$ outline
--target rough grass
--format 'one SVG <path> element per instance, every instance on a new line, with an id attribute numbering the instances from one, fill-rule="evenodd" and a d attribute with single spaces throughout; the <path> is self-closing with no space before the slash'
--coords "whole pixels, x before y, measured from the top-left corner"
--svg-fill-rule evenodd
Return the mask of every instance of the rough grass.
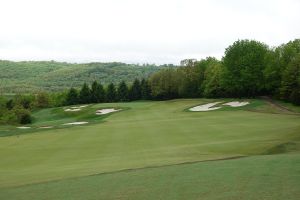
<path id="1" fill-rule="evenodd" d="M 195 99 L 191 100 L 176 100 L 160 102 L 137 102 L 93 105 L 88 109 L 95 110 L 100 107 L 119 107 L 128 109 L 122 112 L 113 113 L 106 118 L 101 119 L 101 123 L 94 123 L 87 125 L 61 129 L 53 129 L 42 131 L 33 131 L 27 134 L 5 137 L 0 137 L 0 186 L 3 197 L 19 198 L 28 190 L 28 195 L 23 198 L 29 198 L 41 192 L 49 191 L 44 199 L 73 199 L 71 193 L 79 185 L 72 187 L 66 179 L 102 173 L 110 173 L 121 170 L 170 165 L 189 162 L 228 158 L 239 156 L 248 156 L 279 153 L 298 152 L 299 146 L 300 116 L 296 115 L 278 114 L 268 113 L 269 105 L 260 100 L 250 100 L 254 103 L 240 108 L 228 108 L 207 112 L 185 112 L 187 108 L 212 100 Z M 163 178 L 166 171 L 161 174 L 153 174 L 154 179 L 148 183 L 142 175 L 136 173 L 137 179 L 133 180 L 126 175 L 119 179 L 117 174 L 111 175 L 113 179 L 108 178 L 90 182 L 93 186 L 88 185 L 89 180 L 84 178 L 81 187 L 80 199 L 91 199 L 99 197 L 106 199 L 137 199 L 149 195 L 149 199 L 164 199 L 168 196 L 181 199 L 190 192 L 189 199 L 194 199 L 205 193 L 206 181 L 211 188 L 215 183 L 217 188 L 207 191 L 211 199 L 222 199 L 218 192 L 227 191 L 230 199 L 235 199 L 233 195 L 237 195 L 239 190 L 238 183 L 232 186 L 233 180 L 226 182 L 233 173 L 239 173 L 247 190 L 244 194 L 250 194 L 263 185 L 264 177 L 256 172 L 259 168 L 253 168 L 249 167 L 243 172 L 243 166 L 267 166 L 261 170 L 262 175 L 275 165 L 284 170 L 279 177 L 292 176 L 292 172 L 285 169 L 299 165 L 298 154 L 286 157 L 296 161 L 281 160 L 285 156 L 263 157 L 253 157 L 242 165 L 237 161 L 219 161 L 229 167 L 232 171 L 226 175 L 222 173 L 222 168 L 213 164 L 198 174 L 196 169 L 189 174 L 185 171 L 178 172 L 178 180 L 168 186 L 168 177 L 176 177 L 176 170 Z M 34 122 L 42 124 L 54 120 L 64 120 L 64 117 L 52 118 Z M 56 112 L 49 110 L 43 110 L 38 115 L 47 117 L 47 112 Z M 247 179 L 254 179 L 251 187 L 247 189 Z M 56 186 L 44 183 L 53 180 L 59 181 L 52 184 L 64 184 Z M 262 163 L 266 158 L 275 158 L 273 162 Z M 135 189 L 129 188 L 131 182 L 140 187 Z M 100 185 L 103 194 L 99 195 L 96 190 Z M 280 181 L 273 189 L 282 187 Z M 290 190 L 285 187 L 283 194 L 287 194 Z M 280 179 L 272 176 L 272 183 Z M 88 195 L 91 186 L 95 191 Z M 207 177 L 217 172 L 211 180 Z M 158 183 L 165 184 L 161 190 Z M 185 176 L 198 178 L 189 180 Z M 58 189 L 64 194 L 56 194 Z M 293 188 L 292 195 L 296 194 Z M 250 169 L 255 170 L 249 174 Z M 214 172 L 213 166 L 217 167 Z M 227 162 L 236 164 L 225 164 Z M 259 108 L 260 112 L 255 111 Z"/>

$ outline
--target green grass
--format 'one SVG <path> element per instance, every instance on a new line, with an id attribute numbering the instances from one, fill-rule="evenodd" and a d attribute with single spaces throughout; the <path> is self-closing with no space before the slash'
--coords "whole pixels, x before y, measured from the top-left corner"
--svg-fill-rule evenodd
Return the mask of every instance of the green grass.
<path id="1" fill-rule="evenodd" d="M 28 133 L 40 132 L 48 129 L 41 128 L 49 126 L 53 127 L 52 129 L 70 128 L 70 126 L 63 125 L 66 123 L 82 121 L 87 121 L 91 124 L 98 123 L 101 121 L 112 114 L 100 115 L 96 115 L 96 110 L 106 108 L 104 104 L 103 105 L 99 104 L 93 105 L 91 104 L 84 108 L 79 111 L 73 112 L 67 112 L 64 110 L 73 106 L 69 106 L 54 108 L 49 108 L 45 109 L 35 110 L 32 115 L 33 121 L 31 124 L 25 125 L 20 125 L 16 126 L 12 125 L 0 126 L 0 137 L 6 136 L 17 135 Z M 129 108 L 123 107 L 113 106 L 117 109 L 122 109 L 118 112 L 125 111 Z M 19 129 L 18 126 L 27 126 L 32 127 L 29 129 Z"/>
<path id="2" fill-rule="evenodd" d="M 101 199 L 110 200 L 115 199 L 146 200 L 161 199 L 165 200 L 186 199 L 202 199 L 217 200 L 222 199 L 273 200 L 295 200 L 300 198 L 300 154 L 286 154 L 285 155 L 257 156 L 233 160 L 228 160 L 209 162 L 204 162 L 155 168 L 151 168 L 90 176 L 83 177 L 30 185 L 13 188 L 0 189 L 0 199 L 16 199 L 20 200 L 33 199 L 77 200 L 81 199 L 92 200 Z"/>
<path id="3" fill-rule="evenodd" d="M 300 149 L 300 116 L 268 112 L 272 109 L 263 100 L 251 100 L 251 105 L 240 108 L 223 108 L 219 110 L 207 112 L 187 112 L 187 108 L 214 100 L 202 99 L 177 100 L 158 102 L 143 102 L 100 104 L 90 106 L 85 113 L 74 114 L 76 119 L 83 115 L 87 121 L 93 121 L 90 125 L 79 126 L 68 128 L 60 128 L 41 131 L 35 130 L 24 134 L 0 138 L 0 194 L 5 199 L 31 199 L 35 197 L 39 199 L 73 199 L 73 190 L 77 190 L 80 199 L 127 199 L 197 199 L 201 195 L 207 194 L 208 199 L 240 199 L 238 195 L 246 194 L 245 199 L 249 199 L 253 194 L 264 197 L 251 199 L 275 199 L 276 193 L 271 194 L 273 190 L 283 195 L 290 195 L 291 200 L 300 193 L 293 187 L 287 187 L 295 182 L 295 187 L 299 185 L 299 157 L 298 153 Z M 34 125 L 47 124 L 54 118 L 54 124 L 59 124 L 64 120 L 70 119 L 60 116 L 61 110 L 41 110 L 34 114 L 44 120 L 36 120 Z M 229 158 L 237 156 L 252 156 L 244 159 L 182 165 L 118 173 L 113 173 L 122 170 L 169 165 L 190 162 Z M 126 108 L 126 110 L 112 114 L 100 120 L 102 123 L 93 122 L 94 110 L 101 107 L 115 107 Z M 270 189 L 263 189 L 260 194 L 256 191 L 266 185 Z M 100 173 L 112 173 L 107 175 L 87 176 Z M 256 155 L 275 154 L 279 153 L 283 155 L 263 156 Z M 282 186 L 281 178 L 288 183 Z M 244 191 L 240 192 L 240 187 L 245 187 Z M 46 195 L 45 198 L 39 198 L 39 195 Z M 266 178 L 271 182 L 263 183 Z M 238 185 L 240 178 L 242 186 Z M 265 173 L 272 174 L 265 177 Z M 293 180 L 288 179 L 294 175 Z M 274 169 L 274 174 L 269 170 Z M 46 118 L 52 113 L 52 117 Z M 292 152 L 294 154 L 282 154 Z M 226 195 L 222 198 L 222 192 Z"/>

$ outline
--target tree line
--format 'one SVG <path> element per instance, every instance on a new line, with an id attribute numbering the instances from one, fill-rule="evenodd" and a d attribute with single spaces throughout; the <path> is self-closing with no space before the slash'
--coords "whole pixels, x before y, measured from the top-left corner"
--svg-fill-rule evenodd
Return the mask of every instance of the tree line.
<path id="1" fill-rule="evenodd" d="M 211 57 L 199 60 L 193 59 L 188 59 L 181 61 L 180 67 L 165 67 L 146 78 L 141 80 L 135 79 L 132 84 L 122 81 L 117 84 L 111 83 L 105 86 L 95 80 L 91 85 L 84 83 L 81 88 L 71 88 L 67 91 L 58 93 L 42 93 L 27 95 L 18 95 L 11 99 L 0 98 L 0 123 L 6 123 L 10 122 L 19 123 L 28 123 L 32 120 L 30 115 L 30 111 L 37 108 L 53 107 L 78 104 L 113 102 L 123 102 L 139 100 L 163 100 L 177 98 L 197 98 L 201 97 L 212 98 L 219 98 L 228 97 L 241 98 L 245 97 L 250 98 L 267 95 L 272 97 L 290 102 L 296 105 L 300 105 L 300 38 L 279 46 L 271 48 L 265 44 L 254 40 L 239 40 L 235 42 L 226 49 L 224 56 L 221 60 Z"/>
<path id="2" fill-rule="evenodd" d="M 123 101 L 130 101 L 144 99 L 160 100 L 178 98 L 197 98 L 201 97 L 214 98 L 230 97 L 237 98 L 253 98 L 259 96 L 270 96 L 290 102 L 296 105 L 300 105 L 300 39 L 296 39 L 280 46 L 275 48 L 271 48 L 265 44 L 254 40 L 239 40 L 235 42 L 226 49 L 224 56 L 220 61 L 212 56 L 202 60 L 188 59 L 181 61 L 181 66 L 162 69 L 152 75 L 147 79 L 140 81 L 137 78 L 129 88 L 123 80 L 117 87 L 111 82 L 105 91 L 102 85 L 96 82 L 93 83 L 90 90 L 87 84 L 84 84 L 78 93 L 73 87 L 67 95 L 67 104 L 86 103 L 108 102 Z"/>
<path id="3" fill-rule="evenodd" d="M 143 79 L 140 81 L 139 79 L 135 79 L 132 85 L 128 86 L 128 85 L 125 81 L 121 81 L 118 85 L 111 83 L 105 88 L 102 84 L 95 81 L 90 86 L 86 83 L 83 84 L 80 90 L 78 90 L 75 88 L 71 88 L 67 93 L 65 99 L 65 105 L 83 104 L 90 103 L 118 102 L 124 102 L 138 100 L 151 100 L 151 93 L 150 86 L 147 79 Z"/>
<path id="4" fill-rule="evenodd" d="M 180 68 L 172 68 L 161 70 L 153 74 L 149 79 L 151 94 L 154 99 L 186 98 L 201 97 L 215 98 L 228 97 L 240 98 L 245 97 L 250 98 L 267 95 L 272 97 L 290 102 L 296 105 L 300 105 L 300 38 L 274 48 L 270 48 L 266 44 L 253 40 L 239 40 L 235 42 L 226 49 L 224 57 L 220 60 L 210 57 L 199 61 L 194 59 L 182 60 Z"/>

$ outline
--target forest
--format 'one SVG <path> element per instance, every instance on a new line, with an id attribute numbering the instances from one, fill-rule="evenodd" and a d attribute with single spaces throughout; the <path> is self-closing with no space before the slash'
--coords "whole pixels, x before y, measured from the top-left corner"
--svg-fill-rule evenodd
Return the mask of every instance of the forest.
<path id="1" fill-rule="evenodd" d="M 101 79 L 84 79 L 84 81 L 78 81 L 76 77 L 69 79 L 81 83 L 61 92 L 42 92 L 27 94 L 26 95 L 18 94 L 12 98 L 8 98 L 3 96 L 0 99 L 0 123 L 21 123 L 25 124 L 31 122 L 30 111 L 37 108 L 54 107 L 67 105 L 108 102 L 122 102 L 140 100 L 164 100 L 178 98 L 198 98 L 202 97 L 211 98 L 254 98 L 260 96 L 268 96 L 290 102 L 296 105 L 300 105 L 300 39 L 299 38 L 277 47 L 271 47 L 261 42 L 253 40 L 238 40 L 228 47 L 225 51 L 224 56 L 221 60 L 211 57 L 199 60 L 193 59 L 188 59 L 181 61 L 180 66 L 171 66 L 167 65 L 159 67 L 151 66 L 146 66 L 136 71 L 143 74 L 142 76 L 132 76 L 131 79 L 119 77 L 105 85 Z"/>
<path id="2" fill-rule="evenodd" d="M 0 60 L 0 84 L 0 94 L 14 93 L 23 94 L 43 92 L 59 92 L 72 87 L 80 88 L 83 82 L 90 82 L 96 80 L 107 86 L 110 82 L 119 83 L 121 79 L 127 82 L 132 82 L 136 78 L 144 78 L 164 67 L 168 67 L 171 65 L 163 65 L 159 66 L 152 64 L 145 64 L 141 65 L 135 64 L 128 64 L 116 62 L 106 63 L 95 62 L 91 63 L 71 63 L 51 61 L 23 61 L 17 62 L 2 60 Z"/>

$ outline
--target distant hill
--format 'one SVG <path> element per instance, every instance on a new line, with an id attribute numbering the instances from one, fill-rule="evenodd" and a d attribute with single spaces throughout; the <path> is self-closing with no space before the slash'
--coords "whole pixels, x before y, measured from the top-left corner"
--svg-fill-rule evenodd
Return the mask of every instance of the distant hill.
<path id="1" fill-rule="evenodd" d="M 90 83 L 95 80 L 105 85 L 111 82 L 117 83 L 123 80 L 127 82 L 131 82 L 136 78 L 141 78 L 146 77 L 162 68 L 170 66 L 170 65 L 157 66 L 155 65 L 139 65 L 120 63 L 115 62 L 111 63 L 93 63 L 75 64 L 63 62 L 47 61 L 28 61 L 16 62 L 0 60 L 0 93 L 24 93 L 42 91 L 61 91 L 71 87 L 80 87 L 85 82 Z"/>

